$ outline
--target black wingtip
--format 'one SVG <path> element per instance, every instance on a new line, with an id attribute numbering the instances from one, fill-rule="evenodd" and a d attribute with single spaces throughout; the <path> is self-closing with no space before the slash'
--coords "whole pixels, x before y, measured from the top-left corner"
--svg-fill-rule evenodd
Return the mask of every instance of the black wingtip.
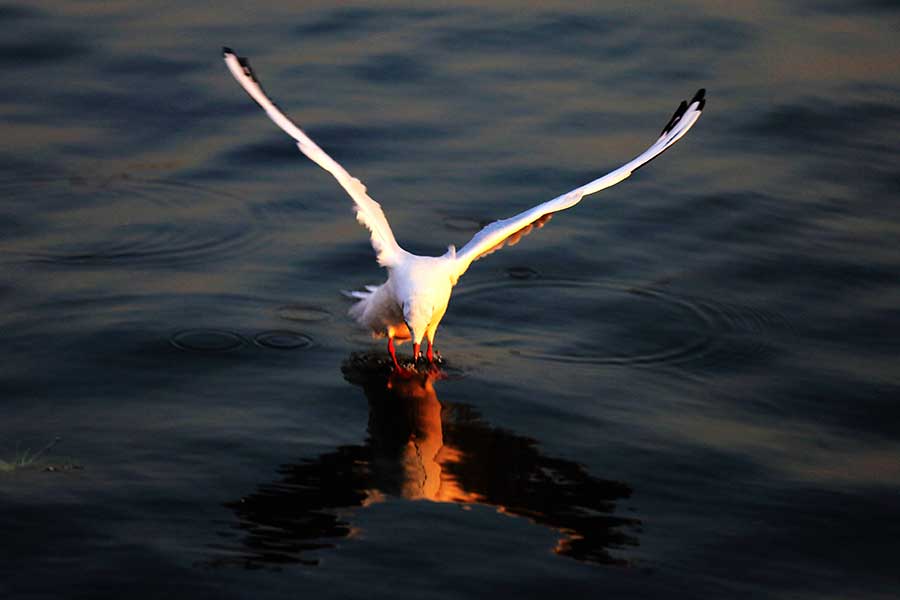
<path id="1" fill-rule="evenodd" d="M 256 78 L 247 58 L 239 56 L 229 47 L 222 47 L 223 57 L 233 56 L 236 59 L 238 63 L 243 69 L 245 74 L 256 82 Z"/>
<path id="2" fill-rule="evenodd" d="M 682 101 L 677 109 L 659 135 L 664 135 L 669 132 L 685 113 L 688 107 L 688 102 Z"/>
<path id="3" fill-rule="evenodd" d="M 697 110 L 702 110 L 705 105 L 705 95 L 706 91 L 704 88 L 700 88 L 691 100 L 690 104 L 697 102 L 698 104 Z"/>
<path id="4" fill-rule="evenodd" d="M 696 110 L 701 111 L 705 105 L 705 88 L 700 88 L 691 99 L 690 102 L 682 101 L 677 109 L 661 132 L 661 136 L 665 135 L 671 131 L 685 113 L 689 107 L 697 103 L 697 107 Z"/>

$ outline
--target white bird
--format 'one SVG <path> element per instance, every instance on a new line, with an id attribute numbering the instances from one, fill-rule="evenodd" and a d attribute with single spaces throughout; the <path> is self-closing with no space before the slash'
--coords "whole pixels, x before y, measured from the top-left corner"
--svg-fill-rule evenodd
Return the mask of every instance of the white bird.
<path id="1" fill-rule="evenodd" d="M 388 337 L 388 350 L 397 371 L 402 370 L 397 360 L 394 343 L 412 339 L 414 346 L 414 360 L 418 359 L 423 337 L 427 342 L 427 360 L 434 364 L 433 344 L 438 326 L 446 311 L 453 287 L 474 261 L 507 245 L 513 245 L 535 227 L 541 228 L 554 213 L 573 207 L 584 197 L 619 183 L 673 145 L 692 127 L 699 117 L 705 102 L 703 88 L 688 102 L 682 102 L 653 144 L 631 161 L 603 176 L 571 191 L 509 218 L 496 221 L 486 226 L 458 251 L 451 245 L 444 255 L 436 257 L 414 255 L 400 247 L 379 204 L 366 194 L 366 187 L 321 149 L 268 98 L 246 59 L 238 56 L 229 48 L 223 48 L 225 62 L 231 73 L 249 95 L 261 106 L 272 121 L 295 140 L 301 152 L 335 177 L 353 200 L 358 221 L 369 229 L 378 264 L 388 270 L 388 280 L 380 286 L 367 286 L 367 291 L 350 293 L 358 301 L 350 308 L 350 314 L 360 325 L 371 330 L 375 337 Z"/>

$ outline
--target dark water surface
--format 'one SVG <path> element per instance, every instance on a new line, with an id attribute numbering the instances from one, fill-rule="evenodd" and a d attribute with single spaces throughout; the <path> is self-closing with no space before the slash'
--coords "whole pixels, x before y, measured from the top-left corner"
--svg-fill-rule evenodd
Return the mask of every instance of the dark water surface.
<path id="1" fill-rule="evenodd" d="M 688 0 L 663 6 L 606 3 L 596 10 L 565 4 L 407 4 L 36 2 L 0 4 L 0 63 L 4 70 L 0 148 L 0 598 L 312 597 L 447 598 L 470 596 L 889 598 L 900 590 L 900 277 L 900 10 L 890 2 L 719 3 Z M 705 86 L 708 110 L 682 142 L 633 178 L 580 204 L 519 244 L 478 262 L 460 282 L 437 338 L 450 378 L 388 382 L 375 364 L 383 351 L 350 323 L 339 291 L 381 281 L 382 273 L 341 189 L 275 129 L 233 81 L 221 61 L 222 44 L 250 57 L 269 93 L 382 202 L 401 244 L 415 252 L 438 254 L 465 241 L 482 224 L 558 195 L 621 164 L 652 141 L 679 101 Z"/>

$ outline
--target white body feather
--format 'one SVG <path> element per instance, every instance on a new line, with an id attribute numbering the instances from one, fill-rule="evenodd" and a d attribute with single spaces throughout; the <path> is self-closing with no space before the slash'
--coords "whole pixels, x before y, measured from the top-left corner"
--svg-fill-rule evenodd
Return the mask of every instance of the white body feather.
<path id="1" fill-rule="evenodd" d="M 414 341 L 417 345 L 425 338 L 432 343 L 439 324 L 446 311 L 453 287 L 474 261 L 506 245 L 513 245 L 535 227 L 541 227 L 555 213 L 575 206 L 586 196 L 617 184 L 677 142 L 697 121 L 705 103 L 703 89 L 688 103 L 683 101 L 656 141 L 641 154 L 612 172 L 558 197 L 509 218 L 493 222 L 481 230 L 457 253 L 453 246 L 441 257 L 425 257 L 412 254 L 402 249 L 396 241 L 380 205 L 367 194 L 366 187 L 329 156 L 279 110 L 264 92 L 247 61 L 225 47 L 224 59 L 232 75 L 278 126 L 295 140 L 300 151 L 334 176 L 354 201 L 357 218 L 370 231 L 377 262 L 388 270 L 388 280 L 380 286 L 367 286 L 367 291 L 347 293 L 358 301 L 350 308 L 350 316 L 375 335 Z"/>

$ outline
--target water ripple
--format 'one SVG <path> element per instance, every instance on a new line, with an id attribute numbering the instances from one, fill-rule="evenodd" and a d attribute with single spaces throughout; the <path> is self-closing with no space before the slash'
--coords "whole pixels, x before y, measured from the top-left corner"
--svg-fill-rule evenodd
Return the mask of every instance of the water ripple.
<path id="1" fill-rule="evenodd" d="M 463 325 L 455 324 L 454 332 L 473 326 L 471 337 L 484 340 L 486 345 L 506 347 L 515 355 L 535 359 L 604 365 L 643 365 L 693 363 L 721 366 L 731 363 L 745 363 L 749 358 L 765 356 L 773 350 L 772 338 L 775 333 L 790 328 L 786 318 L 776 313 L 743 306 L 679 296 L 656 289 L 639 287 L 611 281 L 587 281 L 560 279 L 541 279 L 534 270 L 510 269 L 506 279 L 463 287 L 454 297 L 456 314 L 469 315 Z M 553 310 L 544 310 L 546 304 L 522 302 L 527 290 L 556 297 Z"/>
<path id="2" fill-rule="evenodd" d="M 258 226 L 258 221 L 239 214 L 244 208 L 228 208 L 228 203 L 240 206 L 240 199 L 229 198 L 217 190 L 177 181 L 142 179 L 123 174 L 104 178 L 76 176 L 62 178 L 19 180 L 9 183 L 0 183 L 0 192 L 11 206 L 27 202 L 35 205 L 18 236 L 0 243 L 0 249 L 15 260 L 67 266 L 82 265 L 136 265 L 164 267 L 206 263 L 245 253 L 263 245 L 266 232 Z"/>
<path id="3" fill-rule="evenodd" d="M 317 322 L 330 320 L 332 316 L 330 312 L 323 308 L 315 305 L 301 304 L 292 304 L 278 307 L 275 312 L 279 318 L 291 321 L 304 322 Z"/>
<path id="4" fill-rule="evenodd" d="M 267 348 L 279 350 L 306 349 L 311 347 L 315 344 L 312 338 L 302 333 L 286 330 L 275 330 L 258 333 L 254 338 L 254 342 L 258 345 Z"/>
<path id="5" fill-rule="evenodd" d="M 194 329 L 176 332 L 170 339 L 171 344 L 181 350 L 203 353 L 216 353 L 236 350 L 246 345 L 246 340 L 240 335 L 231 331 L 212 329 Z"/>

